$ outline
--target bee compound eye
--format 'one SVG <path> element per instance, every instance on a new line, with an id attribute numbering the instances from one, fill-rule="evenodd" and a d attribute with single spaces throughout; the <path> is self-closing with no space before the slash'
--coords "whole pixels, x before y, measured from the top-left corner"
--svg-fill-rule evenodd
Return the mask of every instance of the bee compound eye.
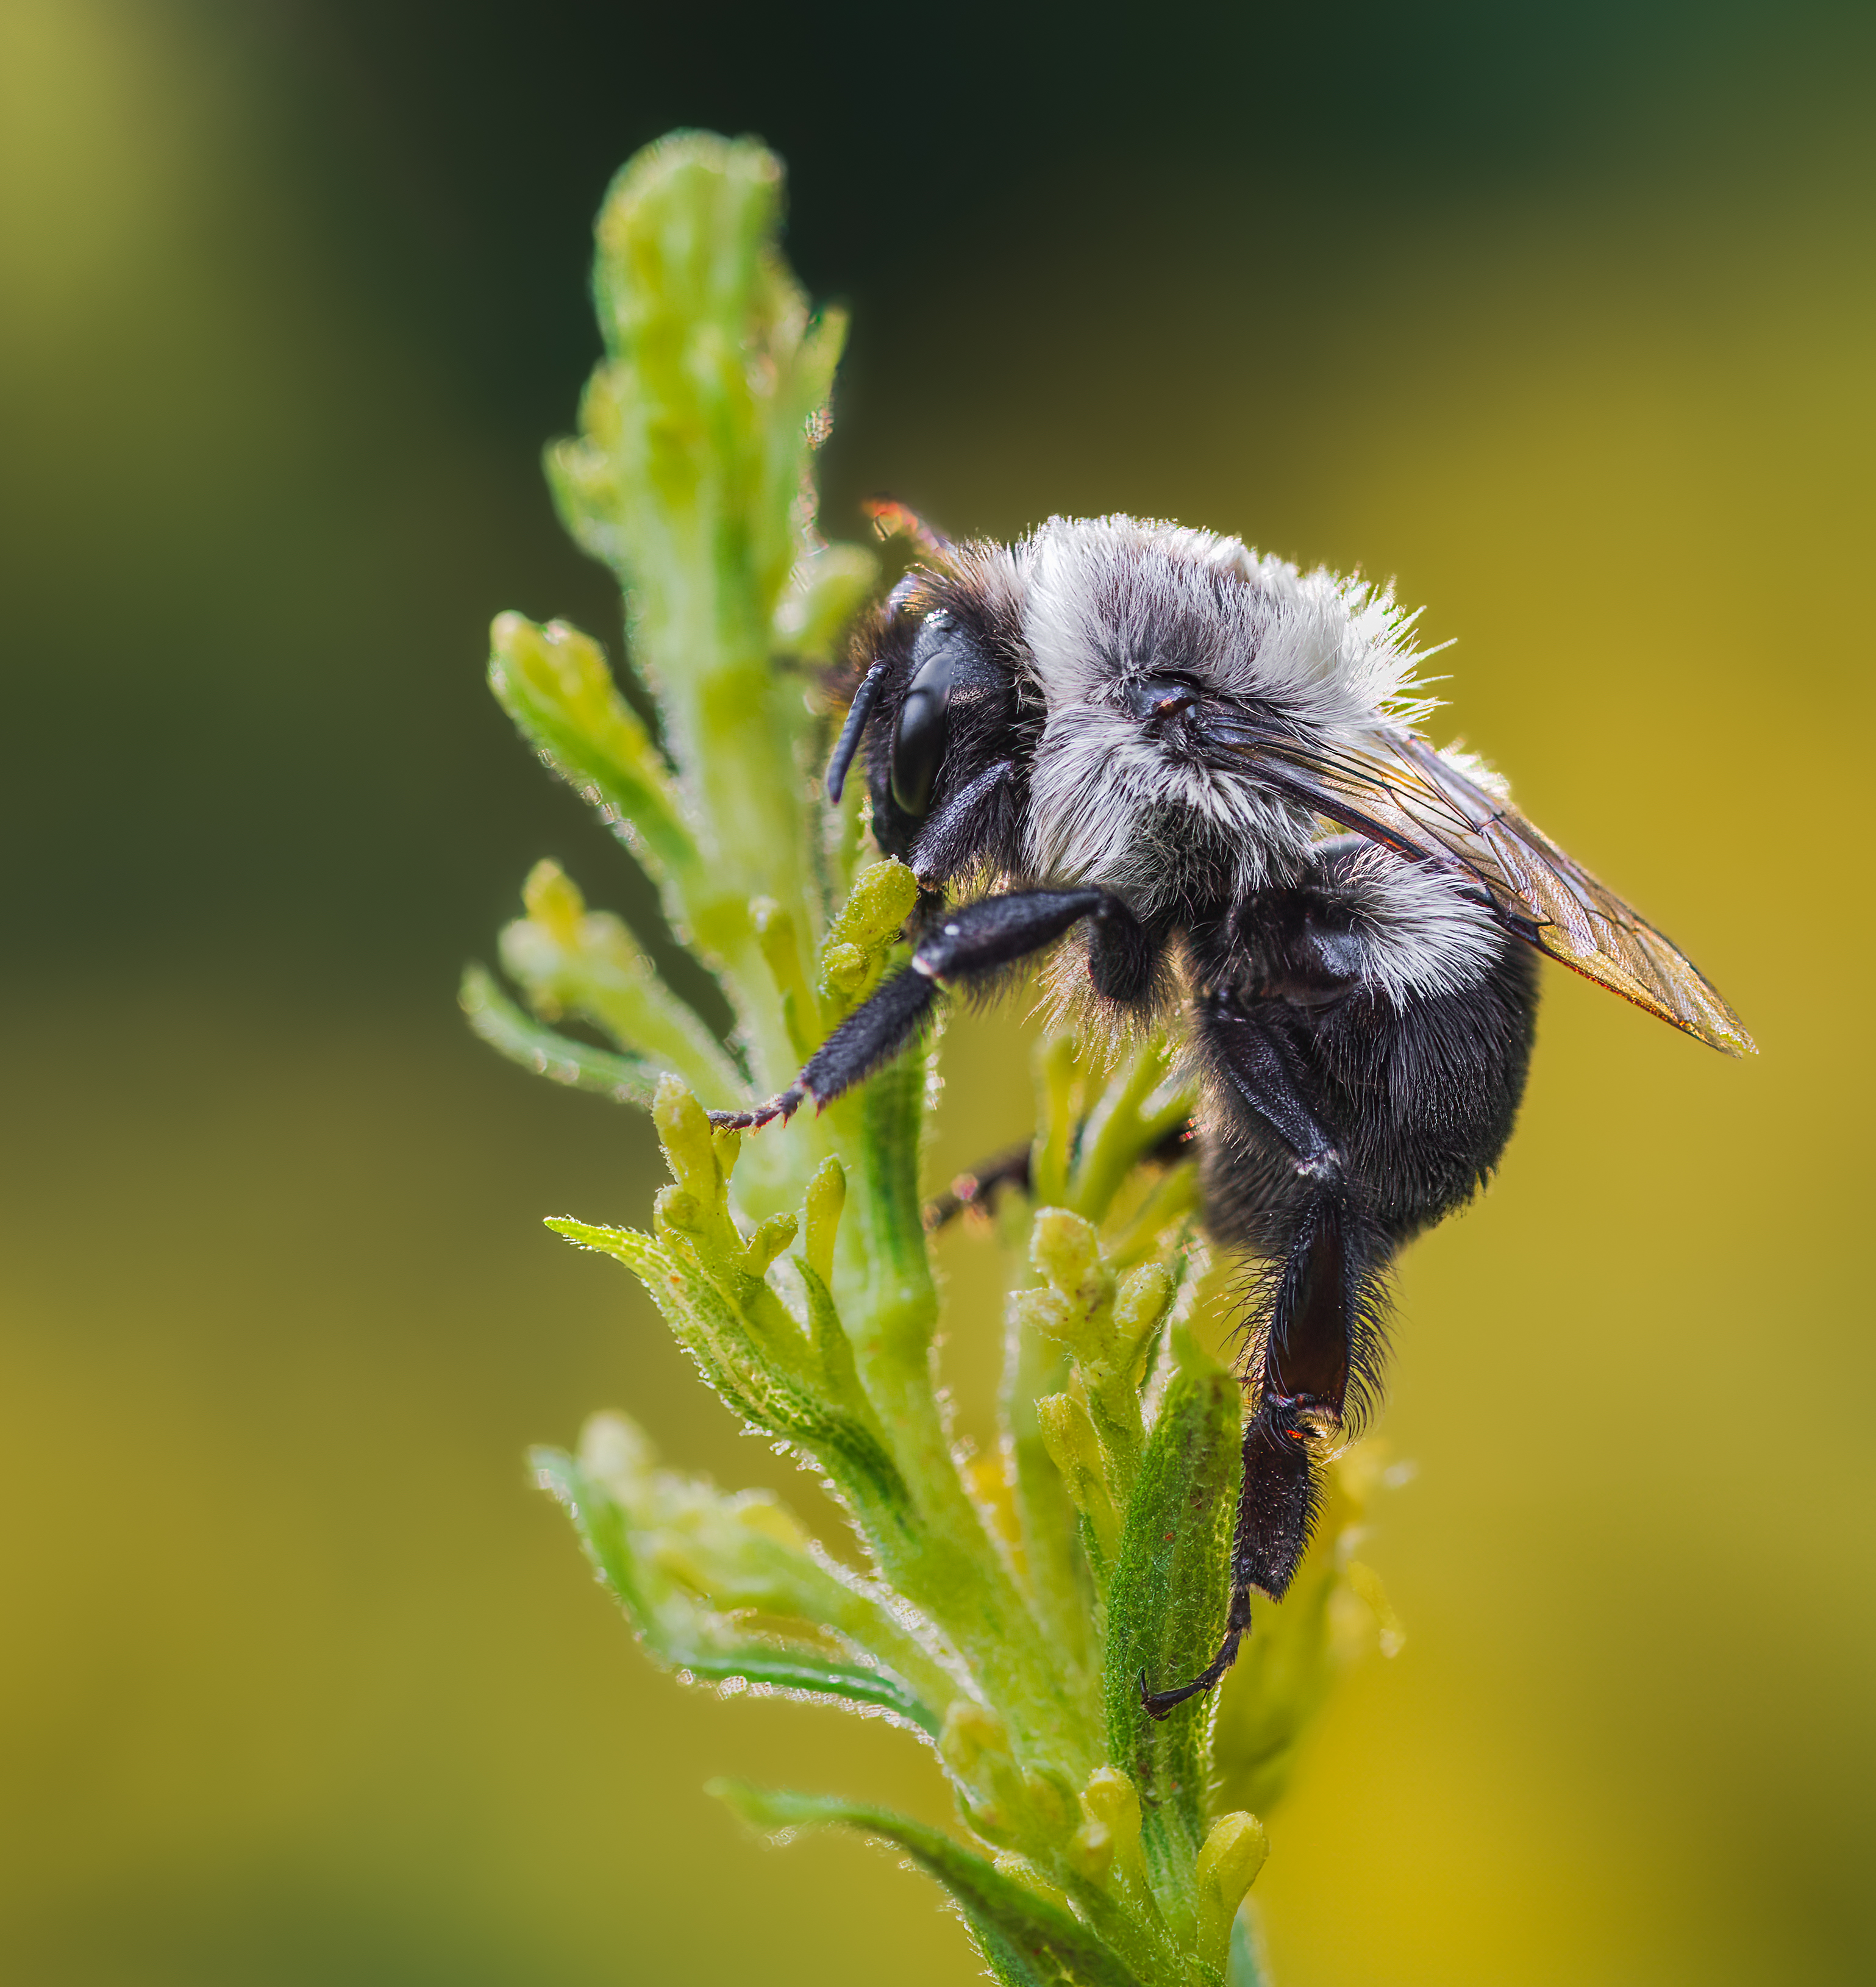
<path id="1" fill-rule="evenodd" d="M 902 704 L 895 733 L 891 764 L 891 791 L 894 802 L 907 816 L 921 820 L 926 813 L 946 743 L 951 677 L 951 657 L 942 650 L 919 670 Z"/>

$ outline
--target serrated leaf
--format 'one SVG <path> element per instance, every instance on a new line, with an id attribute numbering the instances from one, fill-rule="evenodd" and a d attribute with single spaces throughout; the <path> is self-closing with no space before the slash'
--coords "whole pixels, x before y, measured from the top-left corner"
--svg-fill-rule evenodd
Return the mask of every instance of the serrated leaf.
<path id="1" fill-rule="evenodd" d="M 1071 1914 L 997 1871 L 993 1864 L 935 1830 L 894 1813 L 835 1797 L 760 1789 L 741 1781 L 719 1779 L 707 1788 L 752 1826 L 768 1833 L 790 1834 L 801 1828 L 835 1825 L 852 1827 L 897 1846 L 950 1891 L 973 1928 L 986 1928 L 1024 1981 L 1075 1983 L 1076 1987 L 1140 1987 L 1137 1978 L 1116 1954 Z"/>
<path id="2" fill-rule="evenodd" d="M 673 1243 L 663 1244 L 636 1232 L 555 1219 L 545 1224 L 578 1245 L 613 1255 L 632 1269 L 714 1390 L 744 1420 L 811 1453 L 825 1470 L 870 1537 L 908 1533 L 916 1525 L 913 1503 L 899 1468 L 878 1436 L 859 1415 L 820 1397 L 811 1382 L 825 1374 L 792 1370 L 778 1358 L 773 1336 L 760 1340 L 743 1313 L 698 1263 Z M 819 1363 L 815 1348 L 801 1341 L 801 1357 Z"/>

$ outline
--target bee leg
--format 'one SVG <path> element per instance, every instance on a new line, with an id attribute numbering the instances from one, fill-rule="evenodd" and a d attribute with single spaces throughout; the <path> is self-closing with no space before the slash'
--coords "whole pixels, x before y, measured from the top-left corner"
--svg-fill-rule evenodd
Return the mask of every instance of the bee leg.
<path id="1" fill-rule="evenodd" d="M 1213 1220 L 1223 1240 L 1240 1242 L 1277 1265 L 1264 1291 L 1264 1316 L 1252 1319 L 1257 1404 L 1244 1429 L 1243 1479 L 1234 1529 L 1227 1632 L 1213 1660 L 1189 1683 L 1157 1692 L 1140 1681 L 1143 1706 L 1154 1718 L 1216 1685 L 1230 1667 L 1250 1626 L 1249 1594 L 1253 1589 L 1280 1601 L 1291 1585 L 1321 1509 L 1318 1457 L 1338 1439 L 1356 1358 L 1375 1350 L 1385 1247 L 1361 1215 L 1338 1147 L 1313 1109 L 1305 1078 L 1287 1044 L 1227 994 L 1202 1000 L 1196 1016 L 1199 1039 L 1240 1122 L 1226 1131 L 1228 1142 L 1280 1154 L 1257 1199 L 1247 1203 L 1220 1195 Z"/>
<path id="2" fill-rule="evenodd" d="M 988 1206 L 1002 1189 L 1015 1188 L 1027 1193 L 1031 1185 L 1031 1145 L 1026 1142 L 953 1178 L 949 1189 L 925 1205 L 923 1223 L 928 1233 L 937 1233 L 967 1207 Z"/>
<path id="3" fill-rule="evenodd" d="M 1249 1596 L 1253 1589 L 1280 1601 L 1291 1584 L 1320 1513 L 1321 1486 L 1314 1452 L 1338 1431 L 1347 1390 L 1350 1346 L 1345 1294 L 1348 1281 L 1338 1191 L 1321 1189 L 1312 1198 L 1279 1278 L 1272 1315 L 1264 1331 L 1259 1403 L 1243 1431 L 1242 1479 L 1231 1554 L 1230 1601 L 1226 1634 L 1212 1661 L 1187 1683 L 1156 1692 L 1140 1678 L 1142 1706 L 1151 1717 L 1162 1719 L 1176 1705 L 1216 1685 L 1230 1668 L 1250 1625 Z"/>
<path id="4" fill-rule="evenodd" d="M 910 866 L 922 881 L 953 875 L 970 867 L 973 852 L 1010 846 L 1017 840 L 1019 822 L 1013 762 L 1005 760 L 994 763 L 946 802 L 923 826 L 909 858 Z"/>
<path id="5" fill-rule="evenodd" d="M 925 1205 L 923 1220 L 927 1233 L 936 1233 L 967 1207 L 987 1206 L 1000 1191 L 1011 1187 L 1027 1193 L 1031 1188 L 1032 1145 L 1024 1142 L 953 1178 L 950 1189 Z M 1196 1133 L 1193 1122 L 1189 1119 L 1176 1125 L 1141 1155 L 1142 1162 L 1169 1167 L 1187 1155 Z"/>
<path id="6" fill-rule="evenodd" d="M 1317 1189 L 1298 1210 L 1289 1251 L 1277 1274 L 1270 1313 L 1260 1332 L 1257 1408 L 1246 1429 L 1243 1479 L 1233 1554 L 1233 1582 L 1282 1600 L 1314 1530 L 1321 1498 L 1318 1461 L 1341 1437 L 1358 1322 L 1371 1307 L 1368 1280 L 1353 1247 L 1348 1198 L 1338 1186 Z"/>
<path id="7" fill-rule="evenodd" d="M 887 980 L 830 1034 L 789 1088 L 752 1112 L 710 1113 L 711 1122 L 724 1128 L 754 1129 L 780 1118 L 784 1121 L 808 1098 L 823 1106 L 894 1058 L 925 1025 L 940 987 L 993 981 L 997 973 L 1052 943 L 1082 917 L 1126 916 L 1125 908 L 1103 890 L 1085 889 L 1010 892 L 945 911 L 920 937 L 909 968 Z"/>
<path id="8" fill-rule="evenodd" d="M 1142 1709 L 1156 1721 L 1163 1720 L 1176 1705 L 1214 1688 L 1234 1663 L 1241 1641 L 1251 1628 L 1247 1588 L 1233 1584 L 1226 1633 L 1219 1650 L 1206 1668 L 1186 1683 L 1159 1692 L 1150 1690 L 1144 1669 L 1138 1678 Z"/>
<path id="9" fill-rule="evenodd" d="M 987 977 L 1029 956 L 1052 943 L 1084 917 L 1125 916 L 1125 907 L 1104 890 L 1087 888 L 1060 891 L 1034 890 L 996 895 L 943 913 L 922 936 L 913 955 L 911 970 L 945 983 Z"/>
<path id="10" fill-rule="evenodd" d="M 1140 1678 L 1142 1704 L 1150 1717 L 1162 1719 L 1179 1704 L 1216 1685 L 1230 1668 L 1250 1625 L 1249 1596 L 1253 1589 L 1279 1601 L 1287 1591 L 1313 1531 L 1321 1502 L 1318 1454 L 1339 1433 L 1348 1388 L 1355 1311 L 1365 1280 L 1350 1258 L 1345 1196 L 1338 1185 L 1317 1187 L 1300 1211 L 1290 1251 L 1278 1274 L 1270 1317 L 1263 1331 L 1258 1405 L 1244 1428 L 1243 1475 L 1233 1535 L 1227 1629 L 1218 1651 L 1203 1670 L 1185 1684 L 1156 1692 Z"/>
<path id="11" fill-rule="evenodd" d="M 778 1118 L 785 1122 L 806 1098 L 823 1105 L 894 1058 L 929 1020 L 939 990 L 933 979 L 909 968 L 886 980 L 827 1037 L 790 1088 L 751 1112 L 711 1112 L 710 1122 L 720 1128 L 757 1129 Z"/>

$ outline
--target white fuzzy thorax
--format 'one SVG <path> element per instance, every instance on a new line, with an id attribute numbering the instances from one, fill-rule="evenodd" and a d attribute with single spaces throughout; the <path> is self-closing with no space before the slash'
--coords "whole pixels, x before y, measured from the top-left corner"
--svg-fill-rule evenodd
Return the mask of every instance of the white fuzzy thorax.
<path id="1" fill-rule="evenodd" d="M 1038 878 L 1098 882 L 1121 892 L 1142 911 L 1169 896 L 1199 863 L 1249 891 L 1295 861 L 1317 832 L 1307 811 L 1245 776 L 1197 765 L 1157 745 L 1124 707 L 1129 680 L 1175 670 L 1223 700 L 1272 707 L 1307 726 L 1327 745 L 1366 742 L 1385 722 L 1411 721 L 1423 707 L 1414 700 L 1409 622 L 1387 590 L 1255 554 L 1236 538 L 1117 516 L 1094 520 L 1052 519 L 1011 551 L 1024 601 L 1022 627 L 1047 718 L 1032 771 L 1028 857 Z"/>
<path id="2" fill-rule="evenodd" d="M 1410 625 L 1388 590 L 1253 553 L 1241 540 L 1169 525 L 1115 518 L 1052 518 L 977 578 L 1017 602 L 1032 679 L 1022 687 L 1044 713 L 1030 778 L 1027 865 L 1034 882 L 1099 883 L 1148 916 L 1191 888 L 1240 896 L 1294 873 L 1324 830 L 1310 810 L 1243 774 L 1201 764 L 1155 737 L 1126 707 L 1129 681 L 1176 672 L 1220 703 L 1281 713 L 1328 749 L 1376 746 L 1388 730 L 1415 722 L 1430 707 L 1417 694 Z M 1395 1003 L 1476 983 L 1505 943 L 1491 917 L 1443 877 L 1379 848 L 1363 853 L 1351 879 L 1365 979 Z"/>

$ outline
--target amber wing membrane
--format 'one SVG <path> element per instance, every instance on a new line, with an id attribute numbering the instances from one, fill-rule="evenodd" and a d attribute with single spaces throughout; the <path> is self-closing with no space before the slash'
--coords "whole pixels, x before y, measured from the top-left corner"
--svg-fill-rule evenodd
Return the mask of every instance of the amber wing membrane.
<path id="1" fill-rule="evenodd" d="M 1277 761 L 1277 781 L 1328 817 L 1409 855 L 1458 868 L 1478 887 L 1504 925 L 1547 955 L 1719 1050 L 1736 1056 L 1754 1051 L 1751 1037 L 1728 1004 L 1676 946 L 1526 818 L 1508 800 L 1415 733 L 1392 727 L 1376 733 L 1369 747 L 1325 751 L 1293 738 L 1263 737 L 1255 749 L 1265 762 Z"/>

